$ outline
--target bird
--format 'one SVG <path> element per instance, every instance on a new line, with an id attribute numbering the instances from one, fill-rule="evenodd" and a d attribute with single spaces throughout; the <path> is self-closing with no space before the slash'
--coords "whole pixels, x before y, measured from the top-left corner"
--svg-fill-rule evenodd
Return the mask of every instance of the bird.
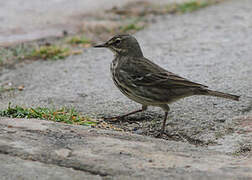
<path id="1" fill-rule="evenodd" d="M 142 108 L 129 113 L 111 118 L 112 119 L 120 119 L 133 114 L 147 110 L 147 106 L 154 106 L 162 108 L 165 113 L 161 129 L 157 136 L 157 137 L 161 137 L 165 131 L 166 123 L 169 111 L 170 109 L 168 105 L 183 98 L 196 95 L 202 95 L 219 97 L 237 101 L 239 101 L 240 96 L 221 92 L 208 89 L 208 86 L 193 82 L 174 73 L 170 72 L 144 57 L 140 46 L 136 38 L 129 34 L 117 34 L 106 42 L 93 47 L 98 48 L 109 48 L 114 54 L 114 58 L 110 65 L 110 69 L 113 81 L 117 88 L 128 98 L 142 105 Z"/>

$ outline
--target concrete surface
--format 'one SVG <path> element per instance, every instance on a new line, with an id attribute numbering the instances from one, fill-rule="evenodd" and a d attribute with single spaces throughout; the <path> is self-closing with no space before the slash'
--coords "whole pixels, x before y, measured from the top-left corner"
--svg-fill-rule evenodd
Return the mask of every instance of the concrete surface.
<path id="1" fill-rule="evenodd" d="M 92 0 L 77 0 L 73 2 L 65 0 L 52 0 L 48 1 L 32 0 L 28 1 L 16 0 L 11 0 L 9 1 L 0 1 L 0 23 L 3 24 L 0 29 L 0 45 L 23 41 L 32 40 L 45 37 L 52 36 L 58 36 L 62 35 L 62 30 L 76 31 L 76 26 L 79 22 L 76 22 L 74 17 L 82 14 L 86 14 L 98 10 L 102 10 L 106 8 L 110 8 L 121 3 L 115 0 L 110 0 L 110 4 L 105 0 L 94 1 Z M 128 0 L 124 0 L 122 3 L 128 2 Z"/>
<path id="2" fill-rule="evenodd" d="M 37 179 L 50 180 L 67 180 L 71 179 L 78 180 L 99 180 L 103 179 L 101 177 L 97 175 L 93 175 L 89 173 L 84 172 L 75 170 L 71 168 L 66 167 L 60 167 L 56 165 L 54 165 L 42 163 L 38 161 L 24 160 L 20 158 L 7 155 L 4 155 L 0 154 L 1 167 L 0 172 L 1 177 L 0 178 L 2 180 L 33 180 Z"/>
<path id="3" fill-rule="evenodd" d="M 204 147 L 198 147 L 178 142 L 155 139 L 137 135 L 92 129 L 79 126 L 73 126 L 32 119 L 13 119 L 1 118 L 0 121 L 0 154 L 1 162 L 6 162 L 0 164 L 0 172 L 2 180 L 9 179 L 66 179 L 70 177 L 74 179 L 148 179 L 152 180 L 157 179 L 176 179 L 199 180 L 206 179 L 226 180 L 251 179 L 252 175 L 252 158 L 242 158 L 232 157 L 220 152 L 212 151 Z M 36 127 L 30 124 L 37 123 Z"/>
<path id="4" fill-rule="evenodd" d="M 65 29 L 69 32 L 74 32 L 78 31 L 78 27 L 83 23 L 81 17 L 98 11 L 102 11 L 105 9 L 109 9 L 115 6 L 120 6 L 134 0 L 76 0 L 72 1 L 64 0 L 46 0 L 42 1 L 38 0 L 10 0 L 6 1 L 0 1 L 0 45 L 6 45 L 19 42 L 26 41 L 43 38 L 50 36 L 62 36 L 62 33 Z M 182 2 L 187 0 L 159 0 L 155 2 L 158 3 Z"/>
<path id="5" fill-rule="evenodd" d="M 50 122 L 33 120 L 31 128 L 28 120 L 22 120 L 0 119 L 0 151 L 4 158 L 11 156 L 18 162 L 30 160 L 65 168 L 70 168 L 106 179 L 130 179 L 134 178 L 165 179 L 169 177 L 176 179 L 252 179 L 251 152 L 252 124 L 252 68 L 252 35 L 252 1 L 248 0 L 237 1 L 233 0 L 192 13 L 174 16 L 162 16 L 157 18 L 157 22 L 148 28 L 135 34 L 143 49 L 145 56 L 171 71 L 194 81 L 208 85 L 211 89 L 241 95 L 241 102 L 236 102 L 210 97 L 191 97 L 172 104 L 167 132 L 178 132 L 196 141 L 204 142 L 207 146 L 196 146 L 186 141 L 168 141 L 137 135 L 104 131 L 60 124 L 56 125 Z M 39 61 L 21 66 L 13 70 L 4 69 L 0 78 L 0 83 L 11 83 L 15 86 L 24 85 L 24 90 L 1 93 L 0 109 L 7 108 L 9 101 L 14 105 L 58 107 L 67 106 L 74 106 L 81 112 L 96 117 L 110 116 L 124 113 L 140 107 L 138 105 L 124 97 L 114 86 L 109 73 L 109 64 L 114 56 L 107 50 L 100 50 L 89 48 L 82 55 L 70 57 L 65 60 L 53 61 Z M 148 120 L 160 127 L 163 111 L 157 108 L 151 108 L 148 112 L 131 116 L 136 120 Z M 5 168 L 6 164 L 0 164 Z"/>

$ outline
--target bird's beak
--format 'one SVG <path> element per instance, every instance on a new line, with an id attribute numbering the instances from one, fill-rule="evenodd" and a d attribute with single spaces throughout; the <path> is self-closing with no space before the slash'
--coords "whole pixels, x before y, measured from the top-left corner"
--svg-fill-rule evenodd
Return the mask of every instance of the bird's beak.
<path id="1" fill-rule="evenodd" d="M 107 47 L 107 44 L 106 43 L 102 44 L 93 46 L 95 48 L 102 48 Z"/>

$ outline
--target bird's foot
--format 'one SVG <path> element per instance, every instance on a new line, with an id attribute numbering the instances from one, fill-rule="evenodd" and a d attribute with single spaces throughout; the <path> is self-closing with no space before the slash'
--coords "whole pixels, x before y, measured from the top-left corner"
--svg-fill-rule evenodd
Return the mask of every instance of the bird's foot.
<path id="1" fill-rule="evenodd" d="M 159 133 L 155 135 L 155 138 L 162 138 L 164 133 L 163 132 L 159 132 Z"/>
<path id="2" fill-rule="evenodd" d="M 162 138 L 165 132 L 165 128 L 163 126 L 160 131 L 159 131 L 157 135 L 154 136 L 157 138 Z"/>
<path id="3" fill-rule="evenodd" d="M 119 122 L 125 117 L 121 116 L 117 116 L 113 117 L 103 118 L 103 120 L 110 122 L 115 122 L 113 123 L 118 122 Z"/>
<path id="4" fill-rule="evenodd" d="M 115 122 L 118 122 L 119 120 L 119 122 L 126 117 L 133 114 L 144 111 L 145 109 L 146 108 L 142 108 L 142 109 L 134 111 L 124 115 L 118 116 L 107 118 L 102 118 L 106 121 Z"/>

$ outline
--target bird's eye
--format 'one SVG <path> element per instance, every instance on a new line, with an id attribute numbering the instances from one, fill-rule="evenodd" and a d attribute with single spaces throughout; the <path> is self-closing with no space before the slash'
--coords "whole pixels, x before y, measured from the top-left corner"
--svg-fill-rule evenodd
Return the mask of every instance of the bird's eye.
<path id="1" fill-rule="evenodd" d="M 119 45 L 121 42 L 121 40 L 120 39 L 116 39 L 114 43 L 115 45 Z"/>

